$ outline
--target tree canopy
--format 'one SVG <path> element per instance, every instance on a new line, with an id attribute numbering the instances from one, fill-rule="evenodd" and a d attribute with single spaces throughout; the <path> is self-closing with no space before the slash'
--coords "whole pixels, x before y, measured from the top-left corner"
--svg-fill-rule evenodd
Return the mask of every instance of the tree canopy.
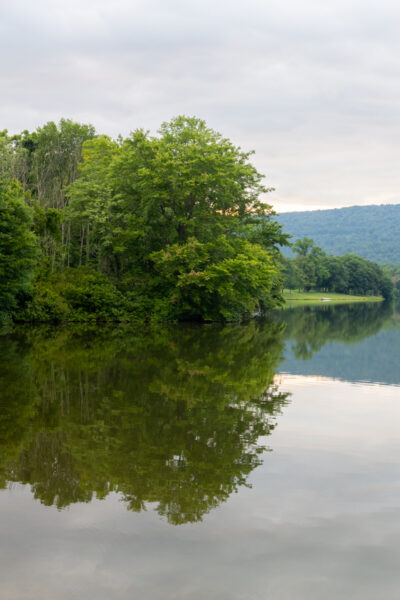
<path id="1" fill-rule="evenodd" d="M 7 182 L 4 178 L 0 183 L 0 321 L 17 307 L 18 295 L 22 296 L 24 291 L 27 292 L 28 285 L 32 281 L 34 265 L 36 261 L 37 253 L 36 239 L 32 231 L 33 215 L 32 211 L 25 203 L 21 185 L 16 181 Z"/>
<path id="2" fill-rule="evenodd" d="M 174 319 L 227 320 L 238 319 L 261 312 L 281 302 L 280 247 L 288 242 L 270 205 L 262 201 L 262 195 L 270 190 L 263 185 L 263 177 L 250 162 L 251 153 L 242 151 L 199 119 L 180 116 L 162 125 L 157 136 L 137 128 L 125 139 L 112 140 L 105 135 L 96 135 L 93 127 L 63 120 L 58 124 L 49 123 L 32 133 L 27 132 L 11 137 L 4 131 L 0 139 L 0 166 L 7 178 L 20 181 L 28 210 L 34 213 L 33 231 L 42 255 L 35 268 L 32 295 L 19 305 L 16 318 L 21 320 L 80 319 L 85 317 L 105 319 Z M 94 297 L 95 293 L 109 299 L 101 309 Z"/>

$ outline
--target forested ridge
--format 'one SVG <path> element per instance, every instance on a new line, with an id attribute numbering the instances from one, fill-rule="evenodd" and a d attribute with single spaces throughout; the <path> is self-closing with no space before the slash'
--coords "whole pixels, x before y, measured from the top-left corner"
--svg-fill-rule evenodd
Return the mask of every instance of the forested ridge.
<path id="1" fill-rule="evenodd" d="M 400 203 L 395 205 L 365 206 L 354 206 L 338 209 L 283 213 L 279 217 L 279 221 L 282 225 L 285 232 L 291 235 L 294 239 L 306 237 L 310 238 L 328 254 L 341 255 L 349 253 L 353 253 L 380 264 L 400 264 L 400 238 L 398 234 L 400 227 Z"/>
<path id="2" fill-rule="evenodd" d="M 2 321 L 12 318 L 17 321 L 143 320 L 233 320 L 265 311 L 281 302 L 281 279 L 280 246 L 287 241 L 270 205 L 260 201 L 260 195 L 269 191 L 262 183 L 263 178 L 250 163 L 249 156 L 197 118 L 178 117 L 162 125 L 156 137 L 139 128 L 124 140 L 97 134 L 92 126 L 62 119 L 58 125 L 50 122 L 34 131 L 10 136 L 5 130 L 0 135 L 0 313 Z"/>

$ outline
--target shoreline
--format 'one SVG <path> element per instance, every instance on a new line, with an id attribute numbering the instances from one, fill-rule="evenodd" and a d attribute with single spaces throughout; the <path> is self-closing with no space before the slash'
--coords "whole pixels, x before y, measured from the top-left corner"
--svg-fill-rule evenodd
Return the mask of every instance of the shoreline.
<path id="1" fill-rule="evenodd" d="M 283 294 L 285 302 L 282 308 L 292 307 L 290 306 L 328 305 L 343 304 L 360 303 L 383 302 L 384 298 L 381 296 L 361 296 L 323 292 L 302 292 L 285 290 Z"/>

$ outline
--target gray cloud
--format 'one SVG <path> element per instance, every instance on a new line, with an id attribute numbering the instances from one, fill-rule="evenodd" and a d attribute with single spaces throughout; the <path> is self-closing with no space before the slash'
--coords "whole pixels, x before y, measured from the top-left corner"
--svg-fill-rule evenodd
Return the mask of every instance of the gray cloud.
<path id="1" fill-rule="evenodd" d="M 400 5 L 393 0 L 369 1 L 259 0 L 220 2 L 205 0 L 138 0 L 92 1 L 37 0 L 33 4 L 22 0 L 3 0 L 0 9 L 0 127 L 15 131 L 31 129 L 51 119 L 56 120 L 63 116 L 93 123 L 99 131 L 113 135 L 124 134 L 139 126 L 155 131 L 161 122 L 181 113 L 199 116 L 245 149 L 256 149 L 255 165 L 267 175 L 267 182 L 278 190 L 267 198 L 277 209 L 338 206 L 368 203 L 400 202 L 398 160 L 400 72 L 398 27 L 400 19 Z"/>

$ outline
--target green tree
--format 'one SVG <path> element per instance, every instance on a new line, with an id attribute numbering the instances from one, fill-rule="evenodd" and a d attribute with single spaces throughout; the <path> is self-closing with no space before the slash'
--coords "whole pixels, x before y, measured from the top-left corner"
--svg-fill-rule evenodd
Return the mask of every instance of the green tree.
<path id="1" fill-rule="evenodd" d="M 269 191 L 262 183 L 263 177 L 250 162 L 251 153 L 244 152 L 198 119 L 182 116 L 162 125 L 158 135 L 152 136 L 141 130 L 134 131 L 126 140 L 113 141 L 106 136 L 96 136 L 93 127 L 62 119 L 58 125 L 52 121 L 31 133 L 27 131 L 10 137 L 6 131 L 0 132 L 0 173 L 6 182 L 14 179 L 20 182 L 27 204 L 33 209 L 33 228 L 42 255 L 34 274 L 35 283 L 32 301 L 18 311 L 17 319 L 58 320 L 117 318 L 233 320 L 259 314 L 281 302 L 281 262 L 280 247 L 288 243 L 271 207 L 261 200 L 261 195 Z M 103 292 L 106 297 L 104 311 L 98 304 Z"/>
<path id="2" fill-rule="evenodd" d="M 162 316 L 189 319 L 201 318 L 205 320 L 234 320 L 239 315 L 251 315 L 258 311 L 273 307 L 279 299 L 281 281 L 270 253 L 261 246 L 242 239 L 220 235 L 213 242 L 201 243 L 192 238 L 185 244 L 173 244 L 166 249 L 151 255 L 158 274 L 151 285 L 156 291 L 156 296 L 162 299 Z"/>
<path id="3" fill-rule="evenodd" d="M 81 158 L 82 145 L 84 141 L 94 137 L 95 131 L 92 126 L 74 122 L 70 120 L 62 119 L 58 125 L 53 122 L 49 122 L 35 132 L 31 137 L 31 142 L 33 147 L 32 164 L 31 170 L 32 190 L 40 205 L 46 209 L 51 208 L 62 211 L 67 206 L 67 188 L 76 179 Z M 70 222 L 61 220 L 61 242 L 58 249 L 61 269 L 70 264 L 71 242 L 71 231 Z M 50 251 L 53 255 L 53 247 Z"/>
<path id="4" fill-rule="evenodd" d="M 304 288 L 307 292 L 311 289 L 320 289 L 325 287 L 325 283 L 329 275 L 329 270 L 326 255 L 319 246 L 315 246 L 313 240 L 306 237 L 296 241 L 293 245 L 293 249 L 297 256 L 295 260 L 295 264 L 301 281 Z"/>
<path id="5" fill-rule="evenodd" d="M 287 258 L 282 257 L 283 277 L 284 287 L 290 290 L 298 289 L 303 288 L 303 282 L 300 270 L 296 264 L 295 260 Z"/>
<path id="6" fill-rule="evenodd" d="M 233 318 L 259 310 L 278 302 L 279 277 L 278 244 L 285 244 L 287 238 L 273 219 L 273 212 L 270 206 L 261 202 L 259 196 L 268 191 L 262 184 L 262 177 L 249 162 L 250 153 L 245 153 L 219 134 L 208 128 L 204 122 L 194 118 L 179 117 L 161 127 L 159 137 L 151 137 L 141 130 L 136 131 L 122 145 L 111 165 L 111 180 L 113 191 L 111 206 L 110 232 L 107 248 L 110 258 L 110 271 L 116 278 L 124 281 L 128 289 L 152 289 L 153 298 L 161 297 L 164 311 L 168 301 L 175 317 L 208 318 Z M 241 303 L 239 289 L 244 299 Z"/>
<path id="7" fill-rule="evenodd" d="M 0 315 L 7 316 L 17 306 L 17 295 L 25 291 L 33 276 L 33 269 L 37 256 L 37 241 L 32 231 L 33 217 L 32 210 L 26 205 L 21 185 L 15 181 L 7 182 L 3 180 L 0 184 Z"/>
<path id="8" fill-rule="evenodd" d="M 314 247 L 314 241 L 307 237 L 305 237 L 301 239 L 297 239 L 295 243 L 292 246 L 293 251 L 299 256 L 303 257 L 307 257 L 311 252 Z"/>
<path id="9" fill-rule="evenodd" d="M 58 125 L 53 122 L 49 122 L 35 132 L 32 137 L 32 142 L 34 146 L 34 151 L 32 168 L 33 188 L 41 205 L 61 209 L 65 207 L 66 201 L 66 189 L 76 178 L 78 170 L 78 165 L 81 159 L 81 151 L 83 142 L 94 137 L 95 131 L 92 126 L 79 124 L 70 120 L 62 119 Z"/>
<path id="10" fill-rule="evenodd" d="M 305 290 L 317 289 L 326 291 L 359 295 L 380 295 L 387 299 L 391 298 L 393 293 L 393 284 L 388 274 L 377 264 L 353 254 L 342 256 L 329 256 L 309 238 L 302 238 L 293 245 L 293 250 L 297 255 L 295 259 L 284 259 L 288 266 L 285 267 L 285 285 L 293 282 L 293 272 L 295 268 Z"/>
<path id="11" fill-rule="evenodd" d="M 82 265 L 93 261 L 101 269 L 105 266 L 101 249 L 107 247 L 109 208 L 111 196 L 111 187 L 109 181 L 109 171 L 112 160 L 116 153 L 118 145 L 106 136 L 100 136 L 93 139 L 87 140 L 82 147 L 82 160 L 78 168 L 79 176 L 68 189 L 68 206 L 64 213 L 65 220 L 72 222 L 72 233 L 75 244 L 75 254 L 72 258 L 72 264 Z"/>

